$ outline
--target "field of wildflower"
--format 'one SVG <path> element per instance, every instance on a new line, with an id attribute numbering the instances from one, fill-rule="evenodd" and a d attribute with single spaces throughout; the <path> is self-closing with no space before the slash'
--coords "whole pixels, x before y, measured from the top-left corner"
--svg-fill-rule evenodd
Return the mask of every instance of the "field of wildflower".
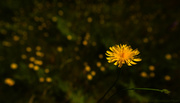
<path id="1" fill-rule="evenodd" d="M 180 103 L 180 73 L 180 24 L 180 1 L 176 0 L 0 0 L 0 103 L 98 103 Z"/>

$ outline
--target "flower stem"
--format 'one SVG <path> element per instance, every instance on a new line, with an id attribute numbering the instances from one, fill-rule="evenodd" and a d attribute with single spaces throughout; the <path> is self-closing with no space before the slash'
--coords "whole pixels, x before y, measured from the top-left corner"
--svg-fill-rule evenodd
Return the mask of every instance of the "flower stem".
<path id="1" fill-rule="evenodd" d="M 147 88 L 131 88 L 126 90 L 147 90 L 160 92 L 168 94 L 171 92 L 166 89 L 159 89 Z"/>
<path id="2" fill-rule="evenodd" d="M 106 92 L 98 101 L 97 103 L 100 103 L 104 98 L 107 94 L 116 84 L 119 78 L 120 74 L 120 69 L 117 69 L 117 77 L 113 84 Z"/>
<path id="3" fill-rule="evenodd" d="M 161 92 L 167 94 L 171 93 L 170 92 L 169 90 L 165 89 L 160 89 L 146 88 L 131 88 L 127 89 L 123 89 L 119 91 L 118 91 L 111 96 L 110 95 L 109 99 L 105 102 L 108 103 L 109 100 L 119 92 L 125 90 L 145 90 L 154 91 Z"/>

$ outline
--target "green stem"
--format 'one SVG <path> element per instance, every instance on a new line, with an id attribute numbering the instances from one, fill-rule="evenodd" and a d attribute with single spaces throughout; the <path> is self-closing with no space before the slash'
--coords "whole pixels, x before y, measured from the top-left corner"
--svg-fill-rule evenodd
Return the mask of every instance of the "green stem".
<path id="1" fill-rule="evenodd" d="M 118 70 L 117 68 L 117 74 L 118 72 L 117 77 L 113 84 L 106 92 L 98 101 L 97 103 L 100 103 L 108 93 L 116 84 L 119 78 L 120 72 L 119 68 Z"/>
<path id="2" fill-rule="evenodd" d="M 166 89 L 159 89 L 147 88 L 131 88 L 126 90 L 144 90 L 155 91 L 164 93 L 169 94 L 171 92 Z"/>
<path id="3" fill-rule="evenodd" d="M 155 91 L 162 92 L 162 90 L 158 89 L 146 88 L 131 88 L 126 90 L 146 90 Z"/>
<path id="4" fill-rule="evenodd" d="M 124 89 L 119 91 L 127 90 L 144 90 L 155 91 L 163 93 L 168 94 L 171 92 L 166 89 L 160 89 L 146 88 L 130 88 L 128 89 Z M 106 102 L 107 103 L 108 103 L 109 100 L 115 95 L 120 91 L 117 92 L 115 93 L 110 97 L 109 98 Z"/>

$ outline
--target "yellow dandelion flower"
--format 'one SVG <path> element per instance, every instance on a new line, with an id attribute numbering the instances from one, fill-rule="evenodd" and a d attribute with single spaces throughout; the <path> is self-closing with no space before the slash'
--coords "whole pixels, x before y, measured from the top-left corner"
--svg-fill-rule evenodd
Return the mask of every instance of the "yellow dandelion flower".
<path id="1" fill-rule="evenodd" d="M 36 54 L 37 56 L 42 57 L 43 57 L 43 53 L 39 51 L 37 51 Z"/>
<path id="2" fill-rule="evenodd" d="M 150 71 L 154 71 L 155 69 L 156 68 L 152 65 L 150 65 L 149 68 Z"/>
<path id="3" fill-rule="evenodd" d="M 92 80 L 93 79 L 92 75 L 88 74 L 87 77 L 88 80 Z"/>
<path id="4" fill-rule="evenodd" d="M 4 46 L 10 47 L 11 45 L 11 43 L 7 41 L 3 41 L 2 44 Z"/>
<path id="5" fill-rule="evenodd" d="M 33 63 L 29 63 L 28 67 L 30 68 L 34 68 L 34 64 Z"/>
<path id="6" fill-rule="evenodd" d="M 7 78 L 4 80 L 5 84 L 6 84 L 10 86 L 13 86 L 15 83 L 15 81 L 10 78 Z"/>
<path id="7" fill-rule="evenodd" d="M 101 66 L 103 67 L 100 67 L 100 69 L 103 73 L 105 71 L 105 67 Z"/>
<path id="8" fill-rule="evenodd" d="M 147 43 L 149 41 L 148 38 L 144 38 L 143 41 L 145 43 Z"/>
<path id="9" fill-rule="evenodd" d="M 88 43 L 85 39 L 82 43 L 85 47 Z"/>
<path id="10" fill-rule="evenodd" d="M 19 66 L 15 63 L 13 63 L 10 65 L 11 69 L 17 69 L 18 67 Z"/>
<path id="11" fill-rule="evenodd" d="M 47 77 L 46 80 L 46 82 L 52 82 L 52 79 L 49 77 Z"/>
<path id="12" fill-rule="evenodd" d="M 93 20 L 91 17 L 88 17 L 87 20 L 90 24 Z"/>
<path id="13" fill-rule="evenodd" d="M 22 54 L 21 57 L 22 59 L 26 59 L 28 57 L 24 54 Z"/>
<path id="14" fill-rule="evenodd" d="M 31 52 L 32 50 L 32 48 L 31 47 L 27 47 L 26 50 L 27 52 Z"/>
<path id="15" fill-rule="evenodd" d="M 44 63 L 40 60 L 35 60 L 34 63 L 38 65 L 42 65 Z"/>
<path id="16" fill-rule="evenodd" d="M 102 59 L 103 58 L 103 54 L 99 54 L 99 58 Z"/>
<path id="17" fill-rule="evenodd" d="M 96 75 L 96 72 L 95 71 L 91 71 L 91 75 L 94 76 Z"/>
<path id="18" fill-rule="evenodd" d="M 59 10 L 58 13 L 61 17 L 63 14 L 64 14 L 62 10 Z"/>
<path id="19" fill-rule="evenodd" d="M 147 77 L 148 76 L 146 72 L 141 72 L 140 76 L 141 74 L 141 77 Z"/>
<path id="20" fill-rule="evenodd" d="M 75 58 L 76 60 L 80 60 L 80 56 L 76 56 Z"/>
<path id="21" fill-rule="evenodd" d="M 37 66 L 35 65 L 33 69 L 36 71 L 39 70 L 39 66 Z"/>
<path id="22" fill-rule="evenodd" d="M 97 62 L 96 64 L 98 68 L 99 67 L 101 66 L 101 62 Z"/>
<path id="23" fill-rule="evenodd" d="M 49 73 L 49 69 L 47 68 L 43 71 L 45 71 L 45 73 Z"/>
<path id="24" fill-rule="evenodd" d="M 148 75 L 151 77 L 155 77 L 155 74 L 156 73 L 152 72 Z"/>
<path id="25" fill-rule="evenodd" d="M 15 35 L 14 34 L 13 39 L 14 41 L 18 41 L 20 39 L 19 36 Z"/>
<path id="26" fill-rule="evenodd" d="M 86 67 L 85 65 L 85 70 L 88 71 L 92 70 L 91 69 L 91 67 L 87 65 Z"/>
<path id="27" fill-rule="evenodd" d="M 35 58 L 34 57 L 30 57 L 29 59 L 31 62 L 35 61 Z"/>
<path id="28" fill-rule="evenodd" d="M 52 17 L 52 20 L 53 22 L 57 22 L 58 18 L 56 17 Z"/>
<path id="29" fill-rule="evenodd" d="M 137 56 L 140 52 L 136 49 L 134 50 L 130 47 L 132 46 L 127 46 L 126 44 L 120 45 L 122 44 L 114 46 L 113 46 L 109 48 L 111 51 L 106 51 L 106 55 L 108 56 L 107 59 L 109 63 L 115 62 L 114 63 L 114 65 L 119 65 L 117 66 L 121 68 L 124 63 L 125 65 L 125 62 L 128 66 L 132 66 L 132 64 L 134 65 L 138 63 L 134 63 L 139 61 L 143 60 L 137 57 Z"/>
<path id="30" fill-rule="evenodd" d="M 62 52 L 63 50 L 64 49 L 60 46 L 58 46 L 57 49 L 58 52 Z"/>
<path id="31" fill-rule="evenodd" d="M 44 82 L 45 81 L 43 77 L 40 77 L 39 80 L 40 82 Z"/>
<path id="32" fill-rule="evenodd" d="M 41 50 L 41 47 L 40 46 L 36 46 L 36 50 L 39 51 Z"/>
<path id="33" fill-rule="evenodd" d="M 171 79 L 172 78 L 168 75 L 167 75 L 163 78 L 167 81 L 170 81 Z"/>
<path id="34" fill-rule="evenodd" d="M 68 35 L 67 38 L 68 40 L 72 40 L 72 36 L 70 35 Z"/>
<path id="35" fill-rule="evenodd" d="M 165 57 L 167 60 L 171 60 L 172 58 L 171 54 L 166 54 Z"/>

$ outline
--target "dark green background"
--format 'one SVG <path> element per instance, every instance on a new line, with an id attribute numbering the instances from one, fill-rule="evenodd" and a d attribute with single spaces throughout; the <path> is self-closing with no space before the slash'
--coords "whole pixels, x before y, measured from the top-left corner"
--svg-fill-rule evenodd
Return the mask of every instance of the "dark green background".
<path id="1" fill-rule="evenodd" d="M 121 69 L 120 79 L 117 84 L 108 94 L 104 99 L 103 102 L 107 100 L 112 94 L 125 88 L 135 87 L 140 88 L 150 88 L 167 89 L 172 92 L 168 95 L 163 93 L 152 91 L 142 91 L 138 90 L 134 91 L 122 91 L 110 99 L 111 103 L 142 103 L 153 102 L 158 103 L 163 101 L 171 103 L 174 102 L 180 102 L 179 94 L 180 92 L 179 86 L 180 74 L 179 60 L 180 52 L 180 32 L 179 28 L 180 16 L 179 0 L 58 0 L 1 0 L 0 3 L 0 103 L 27 103 L 31 101 L 34 103 L 95 103 L 106 91 L 113 83 L 116 77 L 116 72 L 117 66 L 108 63 L 105 57 L 105 52 L 111 46 L 118 44 L 126 44 L 131 45 L 133 49 L 138 48 L 142 61 L 131 67 L 124 65 Z M 30 62 L 28 58 L 32 56 L 43 61 L 43 64 L 37 72 L 27 67 Z M 96 73 L 92 80 L 88 80 L 87 76 L 90 72 L 85 71 L 84 63 L 87 63 Z M 35 55 L 36 49 L 35 51 L 36 46 L 41 46 L 44 57 L 40 58 Z M 9 86 L 4 83 L 5 78 L 12 78 L 15 82 L 15 86 Z M 39 77 L 52 77 L 52 82 L 48 83 L 47 82 L 39 83 Z M 155 66 L 155 77 L 149 77 L 150 72 L 149 67 L 151 65 Z M 105 72 L 100 71 L 100 68 L 96 66 L 96 62 L 101 62 L 106 69 Z M 83 45 L 83 42 L 87 33 L 89 33 L 90 37 L 87 45 Z M 10 69 L 10 64 L 14 62 L 18 64 L 18 68 L 15 70 Z M 146 72 L 149 76 L 145 78 L 140 76 L 141 72 Z M 169 53 L 172 57 L 169 61 L 164 57 Z M 171 80 L 167 81 L 163 78 L 167 75 L 171 76 Z M 26 47 L 31 47 L 33 51 L 29 53 L 26 51 Z M 12 46 L 4 46 L 3 41 L 9 42 Z M 15 35 L 19 37 L 20 41 L 14 41 L 13 38 Z M 22 54 L 28 55 L 26 60 L 21 59 Z M 41 30 L 39 28 L 43 23 L 47 26 Z M 45 68 L 49 68 L 50 72 L 45 74 L 44 70 Z M 63 48 L 62 52 L 57 51 L 58 46 Z M 103 54 L 105 58 L 101 59 L 97 55 Z M 68 35 L 72 36 L 71 40 L 66 39 Z M 88 17 L 92 18 L 92 22 L 87 21 Z M 59 11 L 63 12 L 63 15 L 59 15 Z M 33 30 L 29 30 L 29 27 L 33 27 Z M 79 49 L 79 51 L 75 51 L 75 47 Z M 41 20 L 37 20 L 34 18 L 41 18 Z M 58 21 L 53 21 L 54 17 Z M 76 59 L 78 55 L 81 59 Z M 145 39 L 149 41 L 144 42 Z"/>

